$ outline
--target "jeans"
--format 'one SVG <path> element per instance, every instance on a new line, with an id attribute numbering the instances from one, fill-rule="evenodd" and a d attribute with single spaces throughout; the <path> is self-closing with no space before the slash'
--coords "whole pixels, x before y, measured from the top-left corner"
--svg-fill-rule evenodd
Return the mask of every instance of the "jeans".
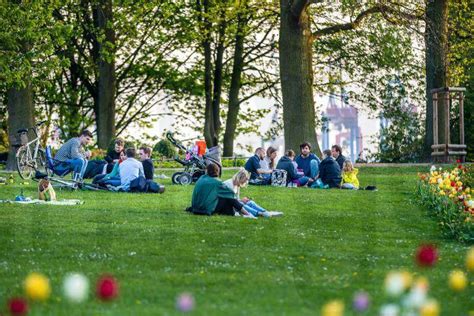
<path id="1" fill-rule="evenodd" d="M 234 209 L 236 209 L 240 212 L 243 206 L 241 202 L 240 202 L 236 199 L 226 198 L 222 198 L 218 197 L 218 202 L 215 209 L 215 213 L 217 214 L 233 216 L 235 215 Z"/>
<path id="2" fill-rule="evenodd" d="M 73 179 L 76 180 L 82 180 L 86 169 L 88 161 L 86 159 L 82 158 L 77 158 L 75 159 L 69 159 L 63 162 L 62 162 L 54 168 L 55 173 L 61 176 L 63 176 L 72 171 L 73 173 Z"/>
<path id="3" fill-rule="evenodd" d="M 319 173 L 319 161 L 318 161 L 314 159 L 310 161 L 310 177 L 314 179 Z"/>
<path id="4" fill-rule="evenodd" d="M 310 178 L 306 176 L 302 176 L 304 177 L 300 177 L 292 182 L 297 184 L 297 186 L 303 186 L 307 184 Z"/>
<path id="5" fill-rule="evenodd" d="M 261 207 L 253 201 L 248 201 L 247 203 L 243 205 L 243 209 L 250 213 L 251 214 L 256 217 L 260 215 L 258 214 L 266 211 L 265 209 Z"/>
<path id="6" fill-rule="evenodd" d="M 111 178 L 104 181 L 103 183 L 107 185 L 111 185 L 116 187 L 121 185 L 121 181 L 120 177 L 111 177 Z"/>

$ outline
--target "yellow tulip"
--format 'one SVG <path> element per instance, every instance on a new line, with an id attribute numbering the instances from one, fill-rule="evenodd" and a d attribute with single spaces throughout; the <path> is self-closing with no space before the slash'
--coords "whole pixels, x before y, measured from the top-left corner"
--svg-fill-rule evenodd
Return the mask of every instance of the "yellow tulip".
<path id="1" fill-rule="evenodd" d="M 425 304 L 424 303 L 420 309 L 420 316 L 438 316 L 440 312 L 439 304 L 438 304 L 436 300 L 429 300 Z"/>
<path id="2" fill-rule="evenodd" d="M 324 305 L 322 309 L 322 316 L 343 316 L 344 312 L 344 304 L 342 301 L 338 300 L 334 300 Z"/>
<path id="3" fill-rule="evenodd" d="M 451 272 L 449 276 L 449 285 L 452 290 L 459 292 L 465 289 L 465 288 L 467 284 L 467 278 L 464 272 L 458 269 L 451 271 Z"/>
<path id="4" fill-rule="evenodd" d="M 29 298 L 33 300 L 44 301 L 48 299 L 50 295 L 51 291 L 49 281 L 47 277 L 39 273 L 32 273 L 27 276 L 24 283 L 24 286 L 26 294 Z"/>

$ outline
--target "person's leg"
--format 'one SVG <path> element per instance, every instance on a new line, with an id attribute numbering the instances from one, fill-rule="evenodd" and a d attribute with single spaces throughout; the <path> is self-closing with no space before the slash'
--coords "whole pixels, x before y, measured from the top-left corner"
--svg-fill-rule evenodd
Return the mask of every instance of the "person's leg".
<path id="1" fill-rule="evenodd" d="M 103 179 L 106 175 L 107 174 L 98 174 L 100 175 L 96 175 L 93 179 L 92 183 L 95 184 L 101 183 Z"/>
<path id="2" fill-rule="evenodd" d="M 116 187 L 121 185 L 121 181 L 119 177 L 118 179 L 116 178 L 112 178 L 107 180 L 106 181 L 105 179 L 104 184 L 109 185 L 111 185 Z"/>
<path id="3" fill-rule="evenodd" d="M 234 209 L 235 209 L 240 212 L 243 208 L 243 204 L 241 203 L 236 199 L 222 198 L 218 198 L 218 203 L 215 209 L 215 213 L 225 215 L 235 216 L 233 215 L 235 214 Z"/>
<path id="4" fill-rule="evenodd" d="M 82 158 L 79 158 L 75 159 L 70 159 L 66 161 L 70 165 L 73 172 L 73 180 L 76 181 L 81 181 L 83 178 L 83 176 L 87 166 L 87 160 Z"/>
<path id="5" fill-rule="evenodd" d="M 250 201 L 245 204 L 245 205 L 250 207 L 258 211 L 259 212 L 263 212 L 267 210 L 263 208 L 253 201 Z"/>
<path id="6" fill-rule="evenodd" d="M 319 173 L 319 162 L 316 160 L 314 159 L 310 161 L 310 177 L 314 179 Z"/>
<path id="7" fill-rule="evenodd" d="M 343 183 L 341 187 L 342 189 L 346 189 L 355 190 L 356 189 L 354 185 L 350 183 L 345 183 L 344 184 Z"/>
<path id="8" fill-rule="evenodd" d="M 307 184 L 310 178 L 305 176 L 304 176 L 300 178 L 299 177 L 298 182 L 299 186 L 303 186 Z"/>

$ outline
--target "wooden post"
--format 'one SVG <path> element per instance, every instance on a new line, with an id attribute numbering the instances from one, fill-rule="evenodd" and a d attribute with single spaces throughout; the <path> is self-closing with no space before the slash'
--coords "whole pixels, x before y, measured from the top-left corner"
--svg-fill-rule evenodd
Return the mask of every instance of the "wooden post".
<path id="1" fill-rule="evenodd" d="M 463 103 L 464 99 L 464 95 L 462 91 L 460 92 L 459 93 L 459 118 L 460 140 L 460 144 L 463 145 L 465 144 L 464 125 L 464 107 Z M 464 162 L 465 162 L 465 156 L 461 156 L 461 161 Z"/>
<path id="2" fill-rule="evenodd" d="M 438 103 L 438 93 L 434 93 L 433 100 L 433 137 L 434 145 L 437 145 L 438 143 L 438 107 L 437 109 Z"/>
<path id="3" fill-rule="evenodd" d="M 450 94 L 449 90 L 445 92 L 444 96 L 444 100 L 445 120 L 445 127 L 444 125 L 445 131 L 444 130 L 445 140 L 445 146 L 446 144 L 445 151 L 445 163 L 449 162 L 449 158 L 448 153 L 449 149 L 450 137 Z"/>

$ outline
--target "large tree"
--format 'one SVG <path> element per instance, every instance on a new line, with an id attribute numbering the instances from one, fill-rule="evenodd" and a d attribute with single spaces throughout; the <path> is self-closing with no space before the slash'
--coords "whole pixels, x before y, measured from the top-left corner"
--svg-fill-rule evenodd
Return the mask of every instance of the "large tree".
<path id="1" fill-rule="evenodd" d="M 53 42 L 61 44 L 64 30 L 62 26 L 52 21 L 51 15 L 54 8 L 53 4 L 44 4 L 36 2 L 9 1 L 0 5 L 0 90 L 4 96 L 8 116 L 9 152 L 7 166 L 10 170 L 15 168 L 15 154 L 18 143 L 17 130 L 21 128 L 28 128 L 33 126 L 35 120 L 34 93 L 34 87 L 48 85 L 47 78 L 58 65 L 58 60 L 52 53 Z"/>
<path id="2" fill-rule="evenodd" d="M 313 48 L 326 39 L 332 40 L 336 36 L 355 32 L 362 27 L 365 21 L 375 15 L 389 23 L 395 20 L 412 20 L 417 19 L 417 15 L 407 10 L 404 5 L 387 2 L 373 2 L 347 1 L 340 4 L 333 4 L 330 11 L 339 13 L 332 20 L 342 20 L 338 23 L 331 22 L 317 25 L 313 31 L 311 25 L 315 16 L 317 17 L 327 6 L 320 0 L 280 0 L 280 38 L 279 42 L 280 54 L 280 71 L 283 100 L 283 117 L 285 133 L 285 148 L 297 148 L 301 142 L 306 141 L 317 143 L 313 94 L 314 76 L 313 69 L 314 65 Z M 347 55 L 342 54 L 339 64 L 345 63 L 345 61 L 368 53 L 357 47 L 352 46 L 357 50 L 351 52 Z M 376 59 L 367 61 L 374 66 L 379 63 L 387 68 L 386 59 Z M 392 42 L 397 40 L 395 36 L 389 43 L 380 42 L 381 47 L 394 46 Z M 310 8 L 310 4 L 319 4 L 313 13 Z M 338 51 L 345 51 L 344 45 L 334 48 Z M 359 36 L 354 39 L 362 43 L 365 39 Z M 383 32 L 383 29 L 375 29 L 375 31 Z M 353 70 L 348 69 L 349 76 Z M 371 93 L 371 91 L 365 91 L 362 93 Z M 316 152 L 320 147 L 316 145 Z"/>
<path id="3" fill-rule="evenodd" d="M 425 152 L 428 158 L 431 151 L 431 146 L 434 142 L 433 127 L 433 103 L 431 89 L 446 87 L 448 83 L 448 0 L 433 0 L 427 2 L 426 7 L 425 49 L 426 83 L 426 115 L 425 128 L 426 132 L 425 137 Z M 438 143 L 443 144 L 449 143 L 449 140 L 445 140 L 444 127 L 445 122 L 444 111 L 444 95 L 439 95 L 438 106 Z"/>

